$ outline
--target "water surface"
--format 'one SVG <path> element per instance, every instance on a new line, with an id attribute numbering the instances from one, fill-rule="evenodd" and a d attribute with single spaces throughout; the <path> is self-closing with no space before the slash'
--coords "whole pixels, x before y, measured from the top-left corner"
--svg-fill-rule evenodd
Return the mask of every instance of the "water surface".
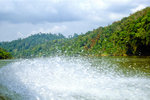
<path id="1" fill-rule="evenodd" d="M 42 58 L 28 59 L 16 60 L 3 65 L 0 69 L 0 94 L 6 96 L 10 99 L 15 100 L 149 100 L 150 96 L 150 57 L 143 57 L 139 58 L 135 57 L 101 57 L 97 58 L 77 57 L 51 57 L 49 58 Z M 0 65 L 1 63 L 4 61 L 0 61 Z"/>

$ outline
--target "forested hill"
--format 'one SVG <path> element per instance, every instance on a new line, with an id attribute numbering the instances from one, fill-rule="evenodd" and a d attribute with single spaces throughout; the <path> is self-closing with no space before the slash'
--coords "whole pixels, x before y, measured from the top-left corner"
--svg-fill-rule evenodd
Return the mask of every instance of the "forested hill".
<path id="1" fill-rule="evenodd" d="M 131 15 L 128 17 L 126 17 L 119 21 L 117 21 L 108 26 L 104 27 L 100 27 L 90 32 L 91 31 L 88 32 L 84 35 L 79 36 L 75 41 L 75 43 L 69 48 L 73 48 L 73 51 L 77 51 L 78 52 L 80 51 L 81 54 L 86 53 L 84 54 L 95 55 L 111 55 L 115 56 L 130 55 L 150 55 L 150 7 L 148 7 Z"/>
<path id="2" fill-rule="evenodd" d="M 42 43 L 40 38 L 35 36 L 31 36 L 25 39 L 21 40 L 11 41 L 13 42 L 0 43 L 0 47 L 1 47 L 7 50 L 13 54 L 13 56 L 18 57 L 43 56 L 47 56 L 55 54 L 76 55 L 92 55 L 101 56 L 110 55 L 114 56 L 135 55 L 150 55 L 150 7 L 148 7 L 131 15 L 128 17 L 126 17 L 119 21 L 117 21 L 108 26 L 104 27 L 100 27 L 98 28 L 81 35 L 74 35 L 74 37 L 70 38 L 65 38 L 61 35 L 57 35 L 55 39 L 50 39 L 50 40 L 43 38 Z M 37 36 L 40 36 L 39 33 Z"/>
<path id="3" fill-rule="evenodd" d="M 27 57 L 32 55 L 33 52 L 34 54 L 34 47 L 40 47 L 37 49 L 40 49 L 43 43 L 45 43 L 56 40 L 62 39 L 66 38 L 61 34 L 57 34 L 45 33 L 37 33 L 39 34 L 32 35 L 26 38 L 22 39 L 15 40 L 10 42 L 2 42 L 0 43 L 0 47 L 4 48 L 10 52 L 11 52 L 14 57 Z"/>

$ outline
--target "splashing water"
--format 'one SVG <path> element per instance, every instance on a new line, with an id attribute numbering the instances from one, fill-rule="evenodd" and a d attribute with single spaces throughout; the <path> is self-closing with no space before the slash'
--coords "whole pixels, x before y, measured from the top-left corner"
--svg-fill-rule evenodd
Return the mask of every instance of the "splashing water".
<path id="1" fill-rule="evenodd" d="M 10 90 L 13 91 L 18 94 L 22 96 L 22 100 L 149 100 L 150 96 L 150 80 L 149 78 L 137 77 L 130 77 L 120 76 L 116 73 L 114 69 L 109 67 L 112 66 L 117 67 L 117 66 L 107 62 L 108 61 L 103 61 L 96 65 L 91 63 L 91 59 L 80 58 L 58 57 L 54 57 L 50 58 L 42 58 L 32 59 L 20 60 L 16 62 L 10 64 L 0 69 L 0 84 L 1 84 L 6 87 Z M 99 67 L 99 69 L 96 68 Z"/>

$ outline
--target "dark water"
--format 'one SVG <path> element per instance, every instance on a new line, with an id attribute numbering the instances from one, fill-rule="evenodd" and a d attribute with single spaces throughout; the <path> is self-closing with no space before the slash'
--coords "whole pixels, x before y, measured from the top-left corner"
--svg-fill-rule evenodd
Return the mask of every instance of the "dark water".
<path id="1" fill-rule="evenodd" d="M 49 58 L 43 58 L 29 59 L 15 60 L 11 61 L 7 60 L 0 61 L 0 98 L 6 100 L 149 100 L 150 96 L 150 57 L 101 57 L 97 58 L 77 57 L 51 57 Z"/>

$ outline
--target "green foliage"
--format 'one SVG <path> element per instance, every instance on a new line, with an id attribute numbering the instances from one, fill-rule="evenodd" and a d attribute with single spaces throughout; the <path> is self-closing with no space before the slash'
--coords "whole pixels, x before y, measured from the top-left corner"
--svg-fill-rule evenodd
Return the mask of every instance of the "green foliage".
<path id="1" fill-rule="evenodd" d="M 6 52 L 4 49 L 0 48 L 0 59 L 8 59 L 12 57 L 10 53 Z"/>
<path id="2" fill-rule="evenodd" d="M 11 42 L 4 42 L 0 43 L 0 46 L 5 49 L 12 53 L 14 57 L 37 57 L 41 56 L 60 55 L 94 55 L 98 56 L 109 55 L 113 56 L 134 55 L 150 55 L 150 7 L 148 7 L 131 15 L 128 17 L 126 17 L 119 21 L 117 21 L 105 27 L 100 27 L 91 31 L 89 31 L 85 34 L 83 34 L 79 35 L 75 33 L 73 36 L 68 36 L 70 37 L 66 38 L 61 34 L 55 35 L 57 34 L 42 34 L 42 33 L 28 37 L 28 38 L 16 40 Z"/>
<path id="3" fill-rule="evenodd" d="M 0 47 L 4 48 L 10 52 L 12 53 L 13 57 L 18 57 L 16 58 L 25 57 L 40 56 L 42 52 L 43 53 L 47 54 L 47 51 L 48 53 L 47 48 L 48 50 L 52 49 L 51 46 L 55 44 L 55 42 L 59 40 L 60 39 L 64 39 L 65 37 L 61 34 L 56 35 L 56 34 L 47 33 L 47 34 L 40 33 L 38 34 L 29 36 L 29 37 L 22 39 L 15 40 L 10 42 L 2 42 L 0 43 Z"/>

